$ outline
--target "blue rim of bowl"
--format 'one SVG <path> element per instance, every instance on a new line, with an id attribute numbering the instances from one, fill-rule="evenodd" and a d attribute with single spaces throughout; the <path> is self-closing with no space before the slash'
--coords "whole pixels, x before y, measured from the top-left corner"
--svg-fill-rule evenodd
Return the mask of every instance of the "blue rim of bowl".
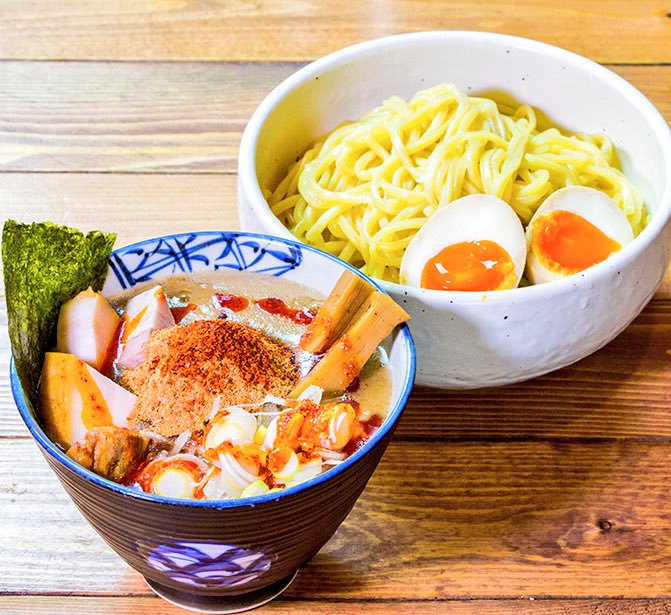
<path id="1" fill-rule="evenodd" d="M 218 509 L 252 507 L 285 498 L 319 485 L 343 472 L 376 447 L 384 437 L 397 423 L 404 409 L 413 386 L 416 368 L 416 356 L 414 343 L 408 326 L 404 323 L 397 328 L 397 335 L 401 335 L 405 343 L 407 368 L 397 402 L 389 411 L 380 427 L 363 446 L 336 466 L 309 480 L 273 493 L 236 499 L 204 500 L 169 498 L 146 493 L 114 482 L 80 466 L 47 437 L 27 403 L 25 394 L 14 365 L 13 356 L 10 360 L 10 381 L 13 397 L 21 416 L 29 431 L 44 451 L 61 464 L 79 476 L 101 487 L 115 492 L 120 495 L 158 504 Z M 388 294 L 375 280 L 367 276 L 351 265 L 334 256 L 316 248 L 288 239 L 264 234 L 241 231 L 196 231 L 184 233 L 178 233 L 151 238 L 118 248 L 118 250 L 126 250 L 135 248 L 149 242 L 184 235 L 218 232 L 227 233 L 285 244 L 323 256 L 358 275 L 382 292 Z"/>
<path id="2" fill-rule="evenodd" d="M 374 52 L 378 47 L 386 45 L 400 45 L 407 42 L 438 40 L 448 37 L 470 39 L 485 39 L 506 43 L 512 48 L 560 56 L 575 66 L 588 68 L 610 83 L 638 107 L 644 110 L 651 129 L 665 136 L 661 147 L 671 160 L 671 128 L 655 105 L 634 85 L 607 67 L 589 58 L 559 46 L 529 38 L 500 33 L 475 30 L 428 30 L 396 34 L 362 41 L 336 50 L 309 63 L 290 75 L 269 92 L 252 114 L 241 139 L 240 153 L 255 160 L 256 148 L 261 127 L 276 104 L 278 96 L 284 97 L 308 80 L 317 76 L 336 60 L 338 66 L 352 60 L 357 54 Z M 487 291 L 487 301 L 504 301 L 550 295 L 578 285 L 587 276 L 586 285 L 602 277 L 606 277 L 614 270 L 618 271 L 639 256 L 662 232 L 671 221 L 671 181 L 657 201 L 663 210 L 648 211 L 651 219 L 632 242 L 606 260 L 591 267 L 580 274 L 544 283 L 504 290 Z M 413 297 L 432 298 L 440 301 L 451 298 L 458 298 L 460 303 L 481 303 L 481 293 L 425 289 L 381 280 L 385 291 Z M 239 165 L 241 181 L 252 186 L 252 198 L 261 203 L 266 203 L 267 214 L 275 218 L 279 226 L 283 226 L 270 210 L 256 178 L 256 165 Z M 251 135 L 252 128 L 256 133 Z"/>

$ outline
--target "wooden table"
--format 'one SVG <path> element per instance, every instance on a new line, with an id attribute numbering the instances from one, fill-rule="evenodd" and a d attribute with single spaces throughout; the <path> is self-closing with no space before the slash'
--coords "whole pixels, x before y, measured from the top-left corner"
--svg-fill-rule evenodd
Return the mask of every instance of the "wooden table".
<path id="1" fill-rule="evenodd" d="M 316 613 L 669 613 L 671 599 L 671 274 L 647 308 L 619 338 L 579 364 L 523 384 L 474 392 L 415 391 L 394 440 L 367 489 L 343 526 L 280 599 L 258 611 Z M 271 88 L 307 61 L 350 43 L 394 33 L 432 29 L 479 29 L 522 35 L 565 47 L 605 64 L 637 86 L 671 119 L 671 3 L 661 0 L 443 2 L 424 0 L 210 2 L 67 0 L 49 2 L 0 0 L 0 209 L 3 219 L 44 220 L 119 233 L 117 245 L 173 231 L 239 228 L 236 212 L 236 157 L 241 131 L 254 108 Z M 122 562 L 81 518 L 44 462 L 15 409 L 9 389 L 5 302 L 0 309 L 0 613 L 183 613 L 153 596 L 141 577 Z"/>

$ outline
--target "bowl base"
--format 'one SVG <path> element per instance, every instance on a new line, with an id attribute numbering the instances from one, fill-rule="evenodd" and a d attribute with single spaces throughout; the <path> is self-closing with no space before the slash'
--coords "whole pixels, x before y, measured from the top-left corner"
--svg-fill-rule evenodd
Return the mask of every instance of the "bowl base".
<path id="1" fill-rule="evenodd" d="M 174 589 L 145 578 L 145 582 L 155 594 L 168 602 L 184 609 L 200 613 L 223 614 L 238 613 L 256 608 L 272 600 L 286 590 L 296 577 L 297 571 L 277 582 L 269 586 L 252 592 L 229 596 L 204 596 Z"/>

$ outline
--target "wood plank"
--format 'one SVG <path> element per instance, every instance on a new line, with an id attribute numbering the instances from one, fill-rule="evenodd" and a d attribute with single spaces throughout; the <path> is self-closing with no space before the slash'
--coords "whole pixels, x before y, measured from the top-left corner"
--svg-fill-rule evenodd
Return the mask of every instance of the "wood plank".
<path id="1" fill-rule="evenodd" d="M 671 595 L 671 578 L 659 572 L 671 566 L 671 516 L 668 512 L 670 443 L 606 442 L 568 443 L 527 442 L 519 443 L 419 443 L 394 441 L 355 509 L 324 549 L 303 569 L 284 597 L 293 600 L 306 595 L 315 600 L 440 600 L 498 598 L 664 598 Z M 88 527 L 63 492 L 31 441 L 7 439 L 0 441 L 0 564 L 3 593 L 149 595 L 142 579 L 119 560 Z"/>
<path id="2" fill-rule="evenodd" d="M 224 174 L 192 175 L 188 174 L 146 174 L 46 173 L 0 173 L 0 196 L 3 216 L 25 222 L 47 220 L 76 227 L 86 231 L 94 229 L 117 233 L 117 247 L 161 234 L 205 230 L 238 230 L 236 187 L 236 176 Z"/>
<path id="3" fill-rule="evenodd" d="M 0 195 L 3 219 L 15 219 L 25 223 L 47 220 L 76 227 L 86 231 L 94 229 L 117 233 L 117 247 L 161 234 L 201 230 L 240 230 L 237 209 L 237 176 L 225 174 L 187 174 L 45 173 L 0 173 Z M 671 267 L 666 273 L 655 298 L 638 320 L 647 324 L 666 324 L 671 316 Z M 4 290 L 0 279 L 0 296 Z"/>
<path id="4" fill-rule="evenodd" d="M 443 391 L 416 387 L 397 430 L 398 438 L 477 439 L 524 438 L 671 438 L 671 390 L 668 385 L 671 375 L 671 326 L 658 324 L 653 326 L 638 323 L 646 318 L 645 313 L 606 347 L 573 365 L 553 373 L 518 384 L 472 391 Z"/>
<path id="5" fill-rule="evenodd" d="M 0 94 L 0 124 L 1 128 L 0 171 L 52 171 L 171 172 L 233 172 L 237 167 L 238 144 L 246 122 L 268 91 L 297 68 L 294 64 L 265 65 L 255 64 L 137 63 L 3 62 L 0 66 L 3 84 Z"/>
<path id="6" fill-rule="evenodd" d="M 415 390 L 397 433 L 399 438 L 426 438 L 425 425 L 432 425 L 430 437 L 455 439 L 544 437 L 561 438 L 671 438 L 671 418 L 667 411 L 671 401 L 668 383 L 671 366 L 671 273 L 670 269 L 659 292 L 633 325 L 607 347 L 572 367 L 518 385 L 470 392 L 448 392 L 426 389 Z M 117 245 L 123 245 L 158 234 L 195 230 L 238 229 L 234 175 L 50 174 L 0 174 L 0 196 L 5 216 L 27 222 L 46 219 L 88 230 L 95 228 L 118 233 Z M 6 335 L 6 315 L 3 306 L 0 310 L 0 436 L 26 436 L 26 431 L 15 409 L 8 382 L 9 345 Z M 95 207 L 95 219 L 90 215 L 92 203 Z M 0 279 L 0 305 L 4 304 Z"/>
<path id="7" fill-rule="evenodd" d="M 239 140 L 247 120 L 267 93 L 301 65 L 297 63 L 247 64 L 183 63 L 8 62 L 1 65 L 3 86 L 0 90 L 0 171 L 65 171 L 233 173 L 236 169 Z M 671 123 L 671 66 L 610 67 L 643 91 Z"/>
<path id="8" fill-rule="evenodd" d="M 530 600 L 526 599 L 510 600 L 464 600 L 400 601 L 331 601 L 290 600 L 280 597 L 255 612 L 260 614 L 289 615 L 296 613 L 307 615 L 357 615 L 363 612 L 373 615 L 394 613 L 398 615 L 410 615 L 420 613 L 427 615 L 436 615 L 448 612 L 457 615 L 510 615 L 537 615 L 561 613 L 565 615 L 645 615 L 668 614 L 671 603 L 665 600 Z M 159 612 L 163 615 L 183 615 L 186 611 L 162 601 L 156 597 L 120 597 L 0 596 L 0 612 L 7 614 L 51 615 L 79 613 L 90 615 L 135 615 L 146 612 Z"/>
<path id="9" fill-rule="evenodd" d="M 494 5 L 486 0 L 439 2 L 427 0 L 399 0 L 381 3 L 352 3 L 329 0 L 321 2 L 277 2 L 267 0 L 251 3 L 218 2 L 210 3 L 139 2 L 124 0 L 108 5 L 90 0 L 65 0 L 55 3 L 26 0 L 20 3 L 4 0 L 0 4 L 0 57 L 19 59 L 132 59 L 153 60 L 176 59 L 208 60 L 277 59 L 303 60 L 319 56 L 351 43 L 396 33 L 436 29 L 484 30 L 524 36 L 559 45 L 602 62 L 669 62 L 671 58 L 671 22 L 668 5 L 660 0 L 612 0 L 596 3 L 567 0 L 559 6 L 551 0 L 502 0 Z"/>
<path id="10" fill-rule="evenodd" d="M 668 384 L 671 379 L 671 322 L 666 318 L 667 325 L 649 326 L 635 323 L 605 348 L 580 362 L 563 370 L 519 384 L 473 391 L 447 391 L 418 387 L 414 389 L 395 435 L 396 439 L 431 440 L 491 440 L 528 438 L 543 439 L 671 439 L 671 389 Z M 27 437 L 28 433 L 15 407 L 9 385 L 9 345 L 5 327 L 0 326 L 0 437 Z"/>

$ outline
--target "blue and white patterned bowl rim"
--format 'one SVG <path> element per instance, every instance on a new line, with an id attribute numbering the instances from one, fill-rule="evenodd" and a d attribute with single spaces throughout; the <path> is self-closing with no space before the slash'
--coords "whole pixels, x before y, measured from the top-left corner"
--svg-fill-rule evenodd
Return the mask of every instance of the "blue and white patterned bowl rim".
<path id="1" fill-rule="evenodd" d="M 239 270 L 260 271 L 280 276 L 303 265 L 304 255 L 308 253 L 333 261 L 363 278 L 381 291 L 385 292 L 377 283 L 349 264 L 323 251 L 288 239 L 247 232 L 206 231 L 170 235 L 144 240 L 113 251 L 110 257 L 110 270 L 103 292 L 113 292 L 153 278 L 176 273 L 187 273 L 195 269 L 226 267 Z M 59 463 L 86 480 L 124 496 L 162 504 L 218 509 L 260 505 L 293 495 L 326 482 L 355 464 L 379 443 L 399 419 L 413 385 L 416 365 L 415 348 L 408 326 L 404 323 L 397 330 L 404 349 L 406 370 L 398 397 L 382 425 L 364 446 L 335 467 L 320 475 L 301 484 L 268 494 L 232 500 L 193 500 L 162 497 L 138 491 L 106 479 L 82 467 L 71 459 L 47 437 L 39 425 L 27 400 L 12 360 L 10 364 L 11 389 L 20 414 L 30 432 L 42 448 Z M 209 259 L 219 251 L 213 266 Z"/>

